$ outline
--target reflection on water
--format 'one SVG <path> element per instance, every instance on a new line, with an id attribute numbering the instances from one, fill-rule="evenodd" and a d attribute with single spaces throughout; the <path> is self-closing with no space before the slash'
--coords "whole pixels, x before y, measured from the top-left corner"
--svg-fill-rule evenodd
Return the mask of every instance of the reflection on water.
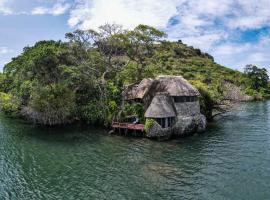
<path id="1" fill-rule="evenodd" d="M 144 139 L 127 138 L 115 136 L 108 136 L 105 131 L 100 129 L 73 127 L 48 129 L 31 125 L 21 121 L 0 117 L 0 199 L 118 199 L 236 199 L 268 199 L 270 195 L 270 131 L 270 116 L 269 111 L 270 101 L 260 103 L 252 103 L 235 106 L 232 112 L 217 119 L 215 123 L 211 124 L 205 134 L 162 143 Z"/>

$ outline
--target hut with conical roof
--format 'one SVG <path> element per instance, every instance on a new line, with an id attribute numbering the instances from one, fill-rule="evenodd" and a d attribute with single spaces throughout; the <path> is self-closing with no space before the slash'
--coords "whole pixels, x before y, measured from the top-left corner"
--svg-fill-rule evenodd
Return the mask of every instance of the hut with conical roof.
<path id="1" fill-rule="evenodd" d="M 168 93 L 157 93 L 155 97 L 153 98 L 152 102 L 148 108 L 145 114 L 145 117 L 148 118 L 154 119 L 160 124 L 162 128 L 166 128 L 171 127 L 171 126 L 174 122 L 177 115 L 176 110 L 174 106 L 171 98 Z"/>
<path id="2" fill-rule="evenodd" d="M 146 79 L 142 80 L 138 85 L 134 84 L 126 87 L 123 93 L 123 97 L 124 101 L 129 101 L 143 102 L 145 109 L 145 119 L 154 119 L 160 127 L 160 129 L 166 129 L 171 128 L 170 132 L 174 132 L 175 135 L 179 135 L 187 133 L 191 133 L 197 131 L 203 131 L 206 125 L 206 121 L 205 117 L 200 112 L 200 106 L 198 96 L 200 95 L 199 91 L 186 80 L 181 76 L 159 76 L 154 79 Z M 150 133 L 151 137 L 156 133 Z M 157 128 L 154 129 L 157 131 Z"/>

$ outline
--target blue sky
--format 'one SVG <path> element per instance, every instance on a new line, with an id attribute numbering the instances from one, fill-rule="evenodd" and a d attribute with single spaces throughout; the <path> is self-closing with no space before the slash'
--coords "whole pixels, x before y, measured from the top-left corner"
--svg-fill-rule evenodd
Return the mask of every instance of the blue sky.
<path id="1" fill-rule="evenodd" d="M 139 24 L 147 24 L 166 31 L 170 40 L 176 40 L 180 39 L 189 45 L 200 48 L 214 56 L 216 61 L 221 64 L 234 69 L 242 70 L 246 64 L 256 64 L 262 67 L 266 67 L 270 72 L 270 63 L 269 59 L 270 45 L 270 0 L 200 0 L 109 0 L 4 0 L 0 0 L 0 71 L 5 63 L 22 52 L 23 47 L 31 45 L 40 40 L 59 39 L 63 40 L 66 32 L 72 31 L 78 28 L 84 29 L 95 28 L 105 23 L 115 23 L 122 24 L 124 28 L 132 28 Z"/>

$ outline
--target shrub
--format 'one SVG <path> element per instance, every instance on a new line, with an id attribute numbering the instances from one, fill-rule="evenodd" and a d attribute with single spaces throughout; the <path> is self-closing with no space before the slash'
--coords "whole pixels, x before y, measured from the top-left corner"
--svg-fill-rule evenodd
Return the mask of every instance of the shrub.
<path id="1" fill-rule="evenodd" d="M 29 104 L 26 108 L 24 113 L 25 117 L 46 125 L 58 125 L 67 123 L 71 121 L 74 113 L 75 107 L 75 96 L 74 91 L 68 88 L 63 84 L 53 84 L 43 87 L 38 87 L 33 90 Z"/>
<path id="2" fill-rule="evenodd" d="M 18 105 L 11 95 L 9 94 L 4 93 L 0 92 L 0 111 L 4 112 L 4 113 L 9 115 L 12 116 L 17 114 L 18 109 Z"/>
<path id="3" fill-rule="evenodd" d="M 145 130 L 147 134 L 148 132 L 149 134 L 150 130 L 156 122 L 154 119 L 146 119 L 145 126 Z"/>
<path id="4" fill-rule="evenodd" d="M 140 122 L 144 122 L 144 108 L 143 104 L 139 103 L 135 103 L 131 104 L 125 104 L 125 106 L 123 110 L 124 117 L 129 116 L 130 116 L 134 115 L 139 117 Z"/>
<path id="5" fill-rule="evenodd" d="M 197 81 L 190 81 L 191 83 L 192 84 L 199 90 L 200 94 L 200 99 L 199 97 L 201 109 L 202 114 L 204 114 L 208 120 L 211 120 L 212 118 L 212 113 L 214 106 L 214 102 L 213 98 L 209 92 L 209 90 L 207 86 L 203 83 L 201 81 L 195 80 Z"/>

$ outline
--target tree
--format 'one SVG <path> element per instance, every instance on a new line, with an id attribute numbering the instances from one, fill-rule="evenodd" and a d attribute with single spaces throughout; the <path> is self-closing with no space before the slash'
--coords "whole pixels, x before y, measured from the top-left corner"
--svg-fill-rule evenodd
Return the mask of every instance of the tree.
<path id="1" fill-rule="evenodd" d="M 155 47 L 153 47 L 161 42 L 161 41 L 166 35 L 165 33 L 154 28 L 146 25 L 138 25 L 134 30 L 128 31 L 121 35 L 123 46 L 124 44 L 125 51 L 128 58 L 135 63 L 135 71 L 136 69 L 135 81 L 139 81 L 143 78 L 143 74 L 145 69 L 150 62 L 155 53 Z"/>
<path id="2" fill-rule="evenodd" d="M 249 81 L 254 89 L 247 88 L 259 93 L 270 94 L 267 85 L 269 79 L 266 69 L 260 69 L 255 66 L 247 66 L 245 74 L 223 67 L 213 62 L 210 55 L 205 54 L 180 42 L 164 41 L 166 34 L 150 26 L 140 25 L 132 30 L 123 30 L 120 25 L 106 24 L 95 30 L 79 30 L 66 34 L 67 42 L 57 41 L 41 41 L 30 47 L 25 47 L 22 53 L 16 57 L 9 63 L 5 65 L 3 74 L 0 73 L 0 110 L 10 113 L 23 115 L 39 123 L 53 125 L 63 124 L 77 120 L 89 123 L 109 124 L 121 108 L 121 92 L 123 88 L 123 83 L 134 83 L 158 74 L 182 75 L 188 79 L 204 83 L 206 93 L 201 91 L 203 97 L 202 108 L 207 116 L 211 117 L 214 106 L 218 100 L 222 99 L 222 90 L 218 89 L 220 77 L 240 86 Z"/>
<path id="3" fill-rule="evenodd" d="M 83 31 L 82 30 L 78 30 L 72 33 L 67 33 L 65 38 L 69 39 L 69 43 L 74 49 L 75 47 L 75 52 L 87 52 L 95 50 L 98 52 L 104 64 L 96 68 L 91 68 L 92 71 L 99 74 L 101 81 L 105 84 L 107 78 L 116 72 L 120 70 L 122 66 L 117 55 L 123 53 L 123 49 L 121 47 L 120 38 L 117 36 L 123 32 L 122 27 L 118 25 L 114 24 L 106 24 L 101 26 L 96 30 L 91 29 Z M 89 59 L 86 55 L 85 59 L 81 59 L 79 64 L 82 64 Z"/>
<path id="4" fill-rule="evenodd" d="M 73 88 L 69 83 L 71 77 L 71 73 L 66 73 L 67 71 L 71 71 L 73 66 L 76 64 L 71 58 L 72 56 L 67 44 L 60 41 L 42 41 L 37 43 L 32 47 L 25 48 L 22 54 L 14 59 L 4 67 L 4 72 L 7 78 L 10 82 L 7 93 L 11 94 L 19 99 L 19 104 L 18 109 L 20 109 L 22 115 L 39 123 L 51 125 L 63 124 L 73 119 L 74 119 L 75 96 Z"/>
<path id="5" fill-rule="evenodd" d="M 0 92 L 4 92 L 5 90 L 5 75 L 0 72 Z"/>
<path id="6" fill-rule="evenodd" d="M 251 87 L 256 90 L 259 90 L 261 88 L 267 88 L 268 86 L 269 77 L 268 74 L 267 70 L 264 68 L 261 69 L 254 65 L 247 65 L 244 70 L 244 73 L 250 78 L 251 82 Z"/>

